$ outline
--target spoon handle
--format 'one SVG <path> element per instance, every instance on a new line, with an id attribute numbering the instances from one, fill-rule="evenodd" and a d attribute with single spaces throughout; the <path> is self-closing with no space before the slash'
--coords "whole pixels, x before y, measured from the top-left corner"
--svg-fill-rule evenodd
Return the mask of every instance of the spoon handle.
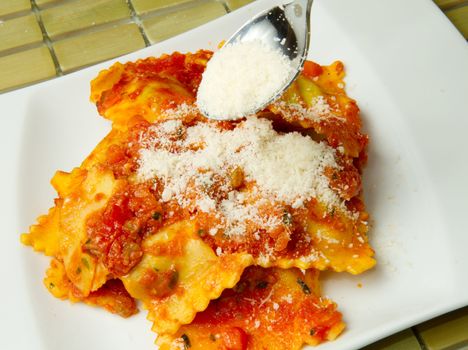
<path id="1" fill-rule="evenodd" d="M 305 57 L 308 51 L 310 39 L 310 17 L 313 0 L 295 0 L 282 6 L 285 15 L 290 23 L 292 27 L 298 35 L 303 35 L 304 40 L 302 44 L 297 49 L 299 53 L 303 53 Z"/>
<path id="2" fill-rule="evenodd" d="M 283 6 L 298 5 L 302 7 L 304 9 L 309 9 L 309 11 L 312 5 L 313 1 L 314 0 L 296 0 L 289 2 L 283 5 Z"/>

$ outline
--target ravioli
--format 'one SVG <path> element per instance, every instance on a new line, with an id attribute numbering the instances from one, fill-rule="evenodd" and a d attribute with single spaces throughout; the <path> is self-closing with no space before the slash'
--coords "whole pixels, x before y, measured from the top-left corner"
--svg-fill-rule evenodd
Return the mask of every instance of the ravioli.
<path id="1" fill-rule="evenodd" d="M 335 157 L 340 166 L 337 170 L 327 169 L 330 186 L 346 204 L 346 207 L 332 208 L 320 201 L 312 201 L 305 205 L 305 210 L 296 210 L 286 203 L 276 203 L 277 208 L 265 206 L 262 210 L 281 212 L 292 218 L 288 224 L 262 234 L 260 241 L 254 238 L 259 233 L 253 232 L 233 241 L 222 234 L 214 236 L 206 235 L 202 238 L 215 250 L 219 248 L 224 252 L 240 253 L 244 252 L 254 255 L 255 263 L 264 267 L 279 266 L 285 268 L 291 267 L 324 269 L 328 268 L 358 274 L 372 267 L 376 263 L 366 235 L 368 216 L 360 199 L 361 183 L 360 168 L 365 162 L 365 148 L 368 136 L 360 133 L 361 122 L 356 102 L 345 95 L 343 82 L 344 72 L 343 64 L 339 61 L 324 67 L 307 61 L 304 71 L 281 98 L 258 115 L 272 120 L 275 128 L 281 132 L 300 132 L 308 134 L 316 140 L 324 140 L 337 150 Z M 161 124 L 168 120 L 179 119 L 182 123 L 177 132 L 182 134 L 198 123 L 206 122 L 194 104 L 196 87 L 200 80 L 204 65 L 211 56 L 210 52 L 203 51 L 193 54 L 164 56 L 158 59 L 150 58 L 133 63 L 117 64 L 100 74 L 92 83 L 92 98 L 102 115 L 118 123 L 120 128 L 135 115 L 151 123 Z M 153 135 L 152 124 L 139 123 L 125 126 L 136 136 L 130 140 L 132 148 L 121 147 L 130 159 L 132 169 L 136 171 L 139 153 L 146 146 L 140 144 L 143 139 L 147 144 L 152 136 L 157 142 L 161 135 Z M 248 196 L 254 187 L 247 184 L 239 191 Z M 233 128 L 237 123 L 218 123 L 218 128 Z M 203 227 L 205 232 L 215 229 L 211 218 L 210 223 Z M 170 84 L 179 84 L 178 88 L 161 85 L 161 79 Z M 200 219 L 201 225 L 208 221 L 203 213 Z"/>
<path id="2" fill-rule="evenodd" d="M 176 332 L 180 326 L 191 322 L 197 312 L 202 311 L 207 307 L 210 300 L 218 297 L 224 289 L 233 287 L 238 281 L 245 267 L 252 265 L 252 257 L 247 254 L 238 254 L 226 255 L 218 257 L 199 237 L 195 223 L 186 221 L 182 221 L 162 229 L 156 234 L 145 239 L 142 244 L 144 255 L 140 263 L 127 275 L 122 278 L 125 286 L 128 291 L 134 298 L 143 301 L 144 307 L 149 310 L 148 319 L 154 323 L 153 330 L 161 334 L 171 334 Z"/>
<path id="3" fill-rule="evenodd" d="M 76 289 L 75 285 L 68 279 L 65 269 L 62 263 L 56 259 L 53 259 L 46 273 L 46 277 L 44 280 L 44 284 L 51 294 L 60 299 L 68 299 L 73 302 L 81 301 L 89 305 L 94 306 L 102 307 L 108 311 L 126 318 L 131 316 L 138 312 L 135 301 L 128 293 L 120 280 L 116 279 L 109 280 L 97 290 L 91 293 L 87 296 L 83 297 L 80 291 Z"/>
<path id="4" fill-rule="evenodd" d="M 69 279 L 84 298 L 91 292 L 95 291 L 103 285 L 108 279 L 108 272 L 106 267 L 96 258 L 82 249 L 87 239 L 86 226 L 86 220 L 89 215 L 105 206 L 109 198 L 118 185 L 113 175 L 110 171 L 98 167 L 94 167 L 89 170 L 78 168 L 74 169 L 71 173 L 57 172 L 52 182 L 60 197 L 55 200 L 56 206 L 52 208 L 47 216 L 40 218 L 38 224 L 31 227 L 30 233 L 22 236 L 22 242 L 32 246 L 37 250 L 44 251 L 46 255 L 52 255 L 56 257 L 62 262 Z"/>
<path id="5" fill-rule="evenodd" d="M 300 349 L 303 344 L 316 345 L 325 340 L 333 340 L 345 329 L 341 314 L 337 311 L 334 303 L 320 296 L 317 270 L 309 270 L 304 274 L 297 269 L 284 270 L 277 268 L 264 269 L 259 267 L 249 267 L 245 271 L 241 279 L 235 288 L 224 291 L 221 297 L 211 302 L 206 310 L 198 314 L 192 323 L 181 327 L 174 336 L 159 336 L 157 342 L 162 350 L 173 350 L 183 348 L 210 350 L 219 349 L 250 349 L 289 350 Z"/>
<path id="6" fill-rule="evenodd" d="M 112 66 L 91 82 L 91 98 L 101 115 L 112 122 L 112 130 L 80 165 L 70 172 L 58 171 L 51 182 L 58 194 L 54 206 L 22 235 L 22 242 L 53 258 L 43 283 L 55 297 L 102 307 L 126 318 L 137 312 L 135 300 L 141 301 L 163 348 L 189 345 L 196 348 L 219 349 L 223 348 L 282 349 L 334 339 L 345 327 L 335 304 L 319 295 L 318 269 L 359 274 L 375 266 L 374 253 L 367 239 L 368 217 L 362 197 L 361 171 L 366 161 L 367 135 L 362 133 L 358 106 L 343 90 L 344 68 L 340 61 L 324 67 L 308 61 L 302 73 L 281 98 L 256 115 L 237 121 L 216 122 L 205 119 L 195 105 L 196 92 L 211 51 L 200 51 L 193 54 L 176 53 Z"/>
<path id="7" fill-rule="evenodd" d="M 176 52 L 170 55 L 163 55 L 158 58 L 151 57 L 133 62 L 129 62 L 125 64 L 117 63 L 108 69 L 101 72 L 91 83 L 91 101 L 95 103 L 100 114 L 106 118 L 112 120 L 116 128 L 125 127 L 130 117 L 137 115 L 150 122 L 159 121 L 165 109 L 187 102 L 189 103 L 195 101 L 195 93 L 200 81 L 207 62 L 212 55 L 210 51 L 201 50 L 194 54 L 183 54 Z"/>

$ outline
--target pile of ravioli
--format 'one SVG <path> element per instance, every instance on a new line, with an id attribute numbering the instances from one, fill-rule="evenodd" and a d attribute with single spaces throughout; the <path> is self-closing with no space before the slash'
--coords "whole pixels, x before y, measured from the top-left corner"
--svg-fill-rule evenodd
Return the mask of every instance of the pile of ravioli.
<path id="1" fill-rule="evenodd" d="M 137 313 L 137 300 L 147 312 L 161 349 L 300 349 L 304 344 L 317 345 L 323 341 L 335 339 L 344 330 L 345 325 L 335 303 L 320 295 L 319 272 L 325 270 L 355 274 L 359 274 L 375 266 L 374 253 L 368 242 L 368 218 L 362 198 L 361 170 L 366 162 L 367 135 L 362 133 L 358 106 L 344 91 L 344 66 L 338 61 L 326 67 L 307 61 L 304 70 L 282 97 L 257 115 L 238 121 L 215 122 L 205 119 L 196 108 L 196 95 L 203 71 L 213 52 L 203 50 L 192 54 L 175 53 L 124 64 L 117 63 L 100 73 L 91 83 L 91 101 L 96 104 L 99 114 L 112 122 L 112 129 L 81 164 L 70 172 L 57 171 L 51 182 L 57 193 L 54 206 L 21 236 L 21 242 L 52 258 L 43 284 L 55 297 L 102 307 L 125 318 Z M 203 167 L 200 173 L 204 180 L 189 178 L 184 182 L 174 177 L 169 189 L 170 172 L 161 177 L 161 168 L 176 169 L 160 157 L 145 165 L 142 160 L 143 149 L 154 155 L 176 155 L 182 145 L 195 154 L 204 144 L 186 144 L 187 135 L 198 127 L 227 133 L 242 127 L 250 120 L 265 125 L 278 135 L 292 134 L 312 140 L 331 152 L 335 166 L 321 168 L 320 185 L 333 195 L 334 201 L 329 203 L 321 196 L 303 198 L 299 201 L 287 202 L 259 191 L 257 184 L 241 166 L 231 166 L 220 174 Z M 153 167 L 154 177 L 150 171 L 141 176 L 141 169 L 148 164 Z M 175 184 L 179 184 L 178 193 L 174 193 Z"/>

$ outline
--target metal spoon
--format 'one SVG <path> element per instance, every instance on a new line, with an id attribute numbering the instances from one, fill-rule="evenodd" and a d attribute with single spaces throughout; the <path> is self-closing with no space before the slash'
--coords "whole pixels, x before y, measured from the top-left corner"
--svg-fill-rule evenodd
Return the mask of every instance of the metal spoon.
<path id="1" fill-rule="evenodd" d="M 241 42 L 261 41 L 265 45 L 274 50 L 278 50 L 289 59 L 293 70 L 284 85 L 280 87 L 274 95 L 268 101 L 263 101 L 256 110 L 247 112 L 253 114 L 263 109 L 282 95 L 284 91 L 288 88 L 301 71 L 309 48 L 310 30 L 310 13 L 313 0 L 296 0 L 286 4 L 277 6 L 258 14 L 247 22 L 235 33 L 230 38 L 225 45 Z M 213 119 L 221 119 L 218 117 L 208 115 L 203 109 L 202 112 L 206 117 Z M 241 115 L 233 119 L 238 119 L 244 117 Z"/>

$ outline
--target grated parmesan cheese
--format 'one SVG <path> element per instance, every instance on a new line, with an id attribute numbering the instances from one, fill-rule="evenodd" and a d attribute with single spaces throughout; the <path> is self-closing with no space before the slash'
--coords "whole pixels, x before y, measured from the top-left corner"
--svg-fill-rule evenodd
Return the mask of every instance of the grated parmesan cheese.
<path id="1" fill-rule="evenodd" d="M 171 348 L 175 349 L 184 350 L 186 349 L 186 346 L 184 340 L 181 338 L 176 338 L 173 342 L 172 340 Z"/>
<path id="2" fill-rule="evenodd" d="M 161 116 L 170 119 L 182 119 L 187 116 L 197 114 L 199 111 L 197 107 L 191 104 L 188 104 L 184 102 L 180 104 L 173 108 L 164 110 L 162 111 Z"/>
<path id="3" fill-rule="evenodd" d="M 271 121 L 251 116 L 231 130 L 219 128 L 216 124 L 200 123 L 188 127 L 183 125 L 181 120 L 169 120 L 152 125 L 149 129 L 149 135 L 141 135 L 137 175 L 139 182 L 157 178 L 163 186 L 161 197 L 162 202 L 176 201 L 182 207 L 209 213 L 215 213 L 221 224 L 209 230 L 209 235 L 216 235 L 220 228 L 228 236 L 243 236 L 250 223 L 260 228 L 274 229 L 283 225 L 282 213 L 276 215 L 268 210 L 275 201 L 296 208 L 302 207 L 306 201 L 316 198 L 329 207 L 343 206 L 342 201 L 337 193 L 330 188 L 329 181 L 324 172 L 327 167 L 339 168 L 335 161 L 335 150 L 322 142 L 316 142 L 310 137 L 295 133 L 280 134 L 273 129 Z M 235 168 L 241 168 L 245 181 L 255 184 L 251 192 L 241 192 L 230 187 L 230 175 Z M 225 195 L 211 195 L 209 190 L 213 185 L 217 185 L 217 192 Z M 254 232 L 254 239 L 260 239 L 258 232 Z M 174 138 L 177 134 L 185 136 Z"/>
<path id="4" fill-rule="evenodd" d="M 330 189 L 328 180 L 323 172 L 326 167 L 338 168 L 335 159 L 335 150 L 322 142 L 316 142 L 309 137 L 296 133 L 279 134 L 274 130 L 269 120 L 252 117 L 233 130 L 220 130 L 211 124 L 200 124 L 187 128 L 187 138 L 178 144 L 186 148 L 181 152 L 172 152 L 168 149 L 160 148 L 142 148 L 140 152 L 138 175 L 142 181 L 157 177 L 164 180 L 165 185 L 163 197 L 164 201 L 184 193 L 190 180 L 195 178 L 200 185 L 213 181 L 213 173 L 226 173 L 228 169 L 240 166 L 243 170 L 247 180 L 255 181 L 260 191 L 279 200 L 298 206 L 298 199 L 308 199 L 315 197 L 332 206 L 340 201 L 338 195 Z M 172 132 L 173 127 L 169 128 L 166 124 L 181 125 L 180 121 L 171 120 L 156 125 L 163 137 L 167 131 Z M 204 144 L 204 146 L 196 151 L 191 150 L 191 146 Z M 212 205 L 205 202 L 204 206 Z M 199 172 L 202 168 L 206 172 Z"/>
<path id="5" fill-rule="evenodd" d="M 284 101 L 275 101 L 271 106 L 288 119 L 295 119 L 302 120 L 317 121 L 334 118 L 337 119 L 342 119 L 344 118 L 333 113 L 332 109 L 326 100 L 323 96 L 316 96 L 311 102 L 310 107 L 305 107 L 300 104 L 288 103 Z"/>
<path id="6" fill-rule="evenodd" d="M 272 49 L 257 40 L 249 42 L 238 42 L 224 46 L 221 50 L 215 53 L 208 63 L 198 90 L 197 99 L 198 107 L 206 114 L 219 120 L 233 119 L 253 113 L 273 98 L 277 91 L 288 81 L 293 69 L 288 59 L 280 52 Z"/>

